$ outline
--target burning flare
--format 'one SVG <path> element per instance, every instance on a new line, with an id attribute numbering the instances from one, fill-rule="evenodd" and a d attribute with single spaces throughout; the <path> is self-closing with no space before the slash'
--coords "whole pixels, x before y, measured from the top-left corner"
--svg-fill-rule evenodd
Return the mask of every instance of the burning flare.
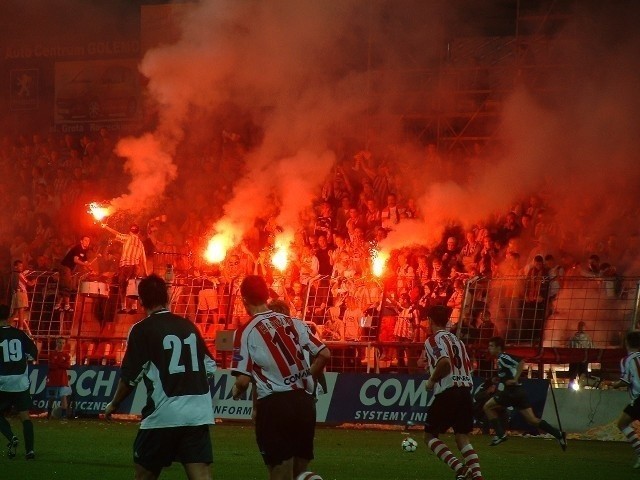
<path id="1" fill-rule="evenodd" d="M 221 263 L 225 258 L 228 250 L 231 248 L 232 244 L 230 238 L 222 234 L 217 234 L 212 238 L 210 239 L 208 245 L 204 254 L 206 260 L 211 263 Z"/>
<path id="2" fill-rule="evenodd" d="M 89 203 L 89 208 L 88 212 L 94 217 L 96 221 L 102 221 L 108 216 L 112 213 L 110 207 L 102 205 L 96 202 Z"/>
<path id="3" fill-rule="evenodd" d="M 376 277 L 380 277 L 384 274 L 386 263 L 389 259 L 390 253 L 379 250 L 373 250 L 371 255 L 372 259 L 372 272 Z"/>
<path id="4" fill-rule="evenodd" d="M 289 252 L 290 246 L 293 240 L 293 233 L 289 232 L 283 232 L 275 238 L 275 250 L 271 260 L 272 265 L 281 272 L 285 271 L 288 265 L 289 259 Z"/>

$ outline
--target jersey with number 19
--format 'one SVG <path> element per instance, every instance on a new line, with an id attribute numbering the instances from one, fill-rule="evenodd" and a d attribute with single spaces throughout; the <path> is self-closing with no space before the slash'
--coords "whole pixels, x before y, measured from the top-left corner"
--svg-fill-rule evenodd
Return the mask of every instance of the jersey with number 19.
<path id="1" fill-rule="evenodd" d="M 37 356 L 37 348 L 33 340 L 26 335 L 23 331 L 11 326 L 4 326 L 0 328 L 0 391 L 7 392 L 23 392 L 29 389 L 30 384 L 28 374 L 28 361 L 34 360 Z"/>
<path id="2" fill-rule="evenodd" d="M 445 330 L 439 330 L 428 338 L 425 343 L 426 357 L 428 361 L 430 372 L 433 373 L 439 360 L 443 358 L 449 358 L 451 365 L 451 372 L 434 385 L 434 397 L 449 388 L 454 387 L 472 387 L 471 364 L 464 343 L 453 334 Z"/>
<path id="3" fill-rule="evenodd" d="M 244 374 L 252 377 L 256 384 L 258 400 L 273 393 L 297 390 L 306 390 L 309 394 L 313 393 L 313 383 L 310 372 L 310 366 L 304 354 L 305 349 L 313 356 L 326 347 L 318 338 L 311 334 L 308 327 L 301 321 L 273 311 L 267 311 L 255 315 L 250 321 L 237 331 L 234 337 L 234 346 L 231 370 L 232 375 Z"/>
<path id="4" fill-rule="evenodd" d="M 215 362 L 198 330 L 192 322 L 163 309 L 150 315 L 133 326 L 129 334 L 128 342 L 121 369 L 122 380 L 133 386 L 143 380 L 147 390 L 147 402 L 142 411 L 141 429 L 205 425 L 213 423 L 214 418 L 208 378 L 216 369 Z"/>

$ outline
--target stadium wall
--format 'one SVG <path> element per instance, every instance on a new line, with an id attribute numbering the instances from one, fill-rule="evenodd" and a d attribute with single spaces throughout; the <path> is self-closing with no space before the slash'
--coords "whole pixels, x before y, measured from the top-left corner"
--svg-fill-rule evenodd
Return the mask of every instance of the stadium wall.
<path id="1" fill-rule="evenodd" d="M 404 425 L 409 421 L 419 424 L 425 420 L 424 412 L 429 401 L 429 395 L 425 388 L 426 377 L 422 375 L 392 374 L 326 373 L 328 392 L 317 397 L 317 422 L 332 424 L 377 424 Z M 563 427 L 567 432 L 578 433 L 611 423 L 629 401 L 627 392 L 596 389 L 576 391 L 565 389 L 554 389 L 555 396 Z M 108 366 L 75 366 L 69 370 L 70 384 L 72 388 L 76 414 L 96 415 L 102 412 L 115 392 L 119 375 L 119 368 Z M 228 370 L 219 370 L 210 381 L 215 418 L 226 420 L 250 420 L 252 411 L 251 390 L 247 391 L 242 399 L 235 401 L 231 398 L 231 391 L 234 381 Z M 557 423 L 553 399 L 546 380 L 530 379 L 523 382 L 534 411 L 552 424 Z M 48 393 L 46 387 L 47 365 L 35 365 L 30 372 L 33 411 L 41 412 L 46 410 Z M 146 389 L 141 383 L 120 407 L 120 413 L 139 415 L 146 401 Z M 527 431 L 528 428 L 516 414 L 511 421 L 512 428 Z M 482 379 L 474 378 L 476 389 L 481 387 Z"/>

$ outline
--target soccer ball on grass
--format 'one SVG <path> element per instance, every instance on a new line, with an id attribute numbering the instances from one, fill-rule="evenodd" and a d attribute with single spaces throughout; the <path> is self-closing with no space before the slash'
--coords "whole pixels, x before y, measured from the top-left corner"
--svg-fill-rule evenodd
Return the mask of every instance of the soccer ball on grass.
<path id="1" fill-rule="evenodd" d="M 316 473 L 307 471 L 308 472 L 303 472 L 296 477 L 296 480 L 323 480 L 321 476 Z"/>
<path id="2" fill-rule="evenodd" d="M 418 444 L 418 442 L 412 438 L 408 437 L 404 439 L 403 440 L 401 444 L 402 450 L 405 452 L 415 452 L 417 448 Z"/>

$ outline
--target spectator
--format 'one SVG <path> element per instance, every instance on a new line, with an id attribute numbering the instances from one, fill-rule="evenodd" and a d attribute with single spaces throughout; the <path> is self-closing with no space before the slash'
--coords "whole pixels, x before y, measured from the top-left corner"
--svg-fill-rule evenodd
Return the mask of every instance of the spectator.
<path id="1" fill-rule="evenodd" d="M 28 336 L 32 336 L 28 320 L 27 319 L 26 312 L 29 306 L 27 287 L 34 287 L 35 281 L 27 279 L 28 270 L 24 270 L 24 264 L 20 259 L 13 262 L 13 270 L 10 281 L 10 289 L 12 293 L 11 306 L 11 318 L 17 318 L 18 327 L 26 332 Z"/>
<path id="2" fill-rule="evenodd" d="M 406 292 L 400 295 L 398 318 L 395 323 L 394 332 L 395 341 L 402 344 L 414 342 L 418 320 L 418 311 L 411 303 L 409 295 Z M 404 367 L 407 365 L 406 361 L 410 360 L 409 355 L 409 351 L 405 346 L 400 346 L 397 350 L 398 367 Z M 405 360 L 405 354 L 407 357 Z"/>
<path id="3" fill-rule="evenodd" d="M 122 243 L 122 253 L 120 257 L 118 275 L 119 295 L 121 308 L 118 313 L 126 313 L 133 314 L 137 312 L 137 291 L 135 297 L 131 297 L 127 296 L 127 288 L 130 281 L 136 279 L 139 269 L 143 271 L 145 276 L 148 275 L 145 251 L 143 244 L 139 237 L 140 230 L 137 224 L 132 224 L 128 234 L 121 233 L 105 224 L 101 224 L 103 228 L 115 235 L 115 239 Z"/>
<path id="4" fill-rule="evenodd" d="M 563 267 L 556 262 L 554 256 L 548 253 L 544 258 L 544 266 L 547 271 L 548 281 L 548 316 L 556 312 L 557 298 L 564 281 L 565 272 Z"/>
<path id="5" fill-rule="evenodd" d="M 85 235 L 80 238 L 80 242 L 69 250 L 61 261 L 59 275 L 60 291 L 59 300 L 53 309 L 58 310 L 62 308 L 66 311 L 72 311 L 70 304 L 70 297 L 75 287 L 73 275 L 77 268 L 83 269 L 87 273 L 91 273 L 93 270 L 91 263 L 88 259 L 88 250 L 91 240 L 89 236 Z"/>
<path id="6" fill-rule="evenodd" d="M 574 335 L 569 339 L 568 346 L 575 349 L 586 349 L 593 348 L 593 344 L 591 339 L 585 331 L 586 324 L 583 320 L 578 323 L 578 328 Z M 579 384 L 580 378 L 583 375 L 588 375 L 588 362 L 585 361 L 573 362 L 569 364 L 569 389 L 575 384 Z"/>
<path id="7" fill-rule="evenodd" d="M 395 194 L 392 193 L 387 196 L 386 201 L 386 206 L 382 210 L 380 215 L 381 221 L 381 225 L 384 229 L 389 230 L 393 230 L 395 226 L 399 223 L 400 219 L 400 213 L 399 208 L 397 204 L 397 198 Z"/>
<path id="8" fill-rule="evenodd" d="M 47 419 L 52 416 L 54 401 L 60 401 L 60 418 L 66 419 L 69 412 L 69 398 L 72 392 L 69 386 L 68 371 L 71 365 L 70 355 L 65 350 L 66 339 L 62 337 L 55 339 L 55 350 L 50 352 L 48 360 L 48 370 L 46 384 L 47 398 L 48 402 L 47 407 Z"/>

